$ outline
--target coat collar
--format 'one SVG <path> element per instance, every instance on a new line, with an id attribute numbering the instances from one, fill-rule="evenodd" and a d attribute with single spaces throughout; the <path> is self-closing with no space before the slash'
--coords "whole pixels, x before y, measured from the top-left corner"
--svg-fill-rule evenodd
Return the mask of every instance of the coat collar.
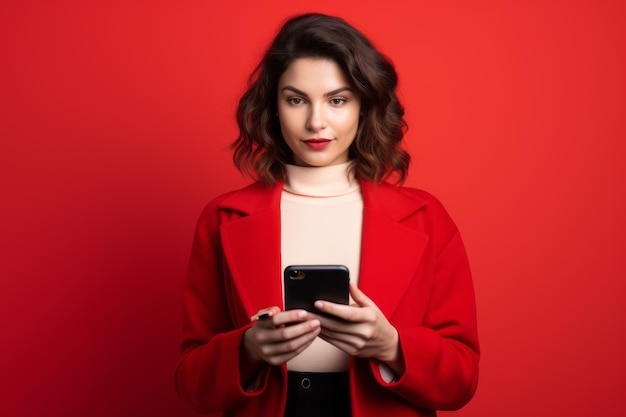
<path id="1" fill-rule="evenodd" d="M 417 229 L 408 226 L 407 220 L 428 203 L 415 194 L 386 183 L 375 184 L 369 181 L 360 181 L 364 204 L 359 287 L 374 301 L 387 317 L 391 317 L 416 271 L 422 253 L 429 238 Z M 223 200 L 219 208 L 226 213 L 231 213 L 230 220 L 222 223 L 220 230 L 225 258 L 238 294 L 248 317 L 254 314 L 260 309 L 274 305 L 283 307 L 281 278 L 280 235 L 280 201 L 283 182 L 269 187 L 257 182 L 241 190 L 232 193 Z"/>

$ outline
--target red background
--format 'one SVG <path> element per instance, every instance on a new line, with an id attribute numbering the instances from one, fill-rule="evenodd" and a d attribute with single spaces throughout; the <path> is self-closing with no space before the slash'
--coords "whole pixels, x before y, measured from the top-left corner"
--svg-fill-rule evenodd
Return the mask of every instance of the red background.
<path id="1" fill-rule="evenodd" d="M 175 396 L 173 378 L 181 330 L 181 287 L 195 222 L 204 203 L 217 194 L 247 182 L 233 168 L 226 147 L 235 137 L 234 110 L 249 73 L 285 16 L 312 10 L 342 15 L 369 36 L 396 63 L 400 76 L 400 89 L 410 126 L 406 142 L 414 158 L 408 185 L 429 189 L 443 201 L 463 232 L 475 277 L 483 354 L 480 386 L 474 400 L 455 416 L 622 416 L 624 411 L 626 248 L 624 73 L 624 8 L 621 1 L 431 1 L 339 2 L 257 1 L 244 6 L 240 2 L 176 1 L 27 1 L 2 2 L 0 6 L 0 286 L 0 416 L 193 416 Z"/>

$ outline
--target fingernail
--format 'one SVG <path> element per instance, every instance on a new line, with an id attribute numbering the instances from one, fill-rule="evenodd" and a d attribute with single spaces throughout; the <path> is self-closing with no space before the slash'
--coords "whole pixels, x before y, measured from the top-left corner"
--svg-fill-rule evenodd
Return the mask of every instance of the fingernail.
<path id="1" fill-rule="evenodd" d="M 305 311 L 301 311 L 298 313 L 298 317 L 303 318 L 305 318 L 307 316 L 307 312 Z"/>
<path id="2" fill-rule="evenodd" d="M 314 302 L 314 304 L 316 308 L 323 308 L 324 304 L 322 301 L 318 300 Z"/>

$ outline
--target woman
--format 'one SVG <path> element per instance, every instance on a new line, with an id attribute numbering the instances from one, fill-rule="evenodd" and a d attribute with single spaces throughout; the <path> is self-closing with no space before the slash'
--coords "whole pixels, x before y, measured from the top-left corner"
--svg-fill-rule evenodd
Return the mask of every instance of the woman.
<path id="1" fill-rule="evenodd" d="M 204 412 L 221 411 L 230 416 L 433 416 L 436 410 L 457 409 L 469 401 L 476 389 L 479 357 L 473 289 L 469 267 L 458 230 L 437 199 L 422 191 L 389 184 L 388 179 L 401 183 L 407 176 L 409 156 L 401 147 L 404 130 L 403 110 L 395 94 L 397 78 L 394 68 L 361 33 L 339 18 L 310 13 L 287 20 L 254 73 L 238 108 L 239 137 L 233 146 L 236 166 L 259 180 L 248 187 L 217 197 L 204 210 L 198 223 L 184 291 L 184 341 L 176 378 L 179 395 L 195 409 Z M 284 311 L 282 271 L 291 264 L 345 264 L 350 269 L 350 305 L 342 305 L 320 300 L 314 305 L 321 314 L 299 310 Z"/>

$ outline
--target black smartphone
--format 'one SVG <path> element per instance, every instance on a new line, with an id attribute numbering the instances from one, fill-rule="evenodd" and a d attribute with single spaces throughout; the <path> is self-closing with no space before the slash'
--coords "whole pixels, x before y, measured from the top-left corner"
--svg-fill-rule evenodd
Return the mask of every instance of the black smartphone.
<path id="1" fill-rule="evenodd" d="M 348 304 L 349 300 L 349 271 L 347 267 L 343 265 L 292 265 L 285 268 L 284 272 L 285 310 L 298 309 L 302 309 L 313 312 L 317 311 L 314 306 L 315 300 L 323 300 L 341 304 Z"/>

